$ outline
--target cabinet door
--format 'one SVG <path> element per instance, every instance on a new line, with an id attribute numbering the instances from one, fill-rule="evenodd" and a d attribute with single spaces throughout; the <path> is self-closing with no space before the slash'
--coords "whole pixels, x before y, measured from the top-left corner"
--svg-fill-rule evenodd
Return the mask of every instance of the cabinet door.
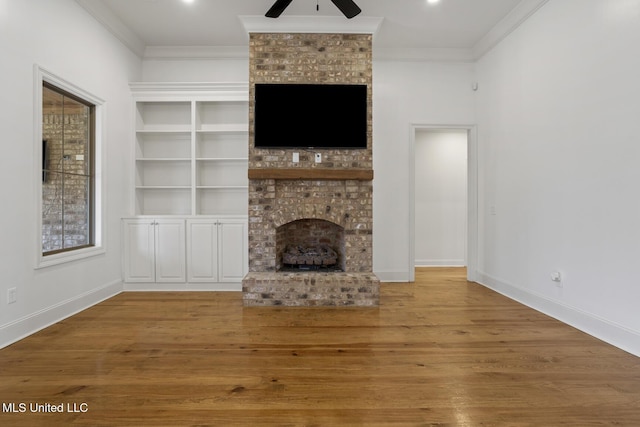
<path id="1" fill-rule="evenodd" d="M 209 219 L 195 220 L 187 220 L 187 246 L 188 282 L 218 282 L 218 228 L 217 221 Z"/>
<path id="2" fill-rule="evenodd" d="M 220 253 L 219 260 L 220 276 L 220 281 L 225 282 L 241 282 L 248 270 L 248 258 L 247 247 L 248 243 L 247 224 L 245 220 L 224 220 L 219 223 L 219 231 Z"/>
<path id="3" fill-rule="evenodd" d="M 163 219 L 155 221 L 155 270 L 156 282 L 185 282 L 186 277 L 185 234 L 185 224 L 184 220 L 177 220 Z"/>
<path id="4" fill-rule="evenodd" d="M 154 222 L 151 218 L 146 220 L 123 220 L 124 250 L 124 278 L 125 282 L 155 282 L 154 231 Z"/>

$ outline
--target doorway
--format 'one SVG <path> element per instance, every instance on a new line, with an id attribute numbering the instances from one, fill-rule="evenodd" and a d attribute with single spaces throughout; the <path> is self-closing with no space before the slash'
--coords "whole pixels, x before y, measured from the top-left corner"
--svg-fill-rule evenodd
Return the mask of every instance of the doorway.
<path id="1" fill-rule="evenodd" d="M 476 151 L 475 126 L 471 125 L 444 126 L 430 125 L 412 125 L 410 155 L 410 217 L 409 224 L 410 248 L 409 261 L 410 281 L 415 281 L 415 267 L 448 266 L 467 266 L 467 280 L 473 280 L 476 269 L 477 214 Z"/>

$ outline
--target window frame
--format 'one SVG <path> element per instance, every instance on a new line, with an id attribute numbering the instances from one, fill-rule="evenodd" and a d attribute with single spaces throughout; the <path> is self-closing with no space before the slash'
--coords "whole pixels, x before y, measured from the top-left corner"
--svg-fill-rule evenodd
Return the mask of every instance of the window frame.
<path id="1" fill-rule="evenodd" d="M 34 90 L 34 173 L 37 221 L 36 269 L 87 258 L 106 253 L 106 243 L 103 238 L 106 232 L 104 220 L 106 209 L 104 196 L 105 192 L 104 143 L 104 119 L 105 101 L 100 98 L 60 77 L 36 65 L 35 69 Z M 93 188 L 91 192 L 91 211 L 93 223 L 92 230 L 92 245 L 43 253 L 42 236 L 43 229 L 42 218 L 43 209 L 42 196 L 42 164 L 42 151 L 43 87 L 46 83 L 65 92 L 72 97 L 94 105 L 93 124 L 93 150 L 91 154 L 93 165 Z"/>

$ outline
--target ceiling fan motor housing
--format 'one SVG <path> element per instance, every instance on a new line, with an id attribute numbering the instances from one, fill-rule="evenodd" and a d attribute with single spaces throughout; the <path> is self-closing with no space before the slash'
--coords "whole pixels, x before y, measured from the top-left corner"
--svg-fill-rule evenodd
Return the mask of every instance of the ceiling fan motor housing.
<path id="1" fill-rule="evenodd" d="M 334 5 L 349 19 L 350 19 L 358 15 L 362 10 L 351 0 L 331 0 Z M 267 12 L 264 16 L 271 18 L 278 18 L 290 4 L 293 0 L 277 0 Z"/>

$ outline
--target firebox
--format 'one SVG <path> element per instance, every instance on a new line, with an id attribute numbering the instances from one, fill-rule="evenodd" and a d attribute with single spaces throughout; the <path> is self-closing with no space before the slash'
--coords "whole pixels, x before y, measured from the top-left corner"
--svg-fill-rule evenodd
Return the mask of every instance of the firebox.
<path id="1" fill-rule="evenodd" d="M 281 226 L 276 229 L 276 270 L 289 272 L 306 271 L 339 272 L 345 270 L 345 247 L 344 228 L 339 225 L 326 220 L 318 219 L 303 219 L 290 222 Z"/>

